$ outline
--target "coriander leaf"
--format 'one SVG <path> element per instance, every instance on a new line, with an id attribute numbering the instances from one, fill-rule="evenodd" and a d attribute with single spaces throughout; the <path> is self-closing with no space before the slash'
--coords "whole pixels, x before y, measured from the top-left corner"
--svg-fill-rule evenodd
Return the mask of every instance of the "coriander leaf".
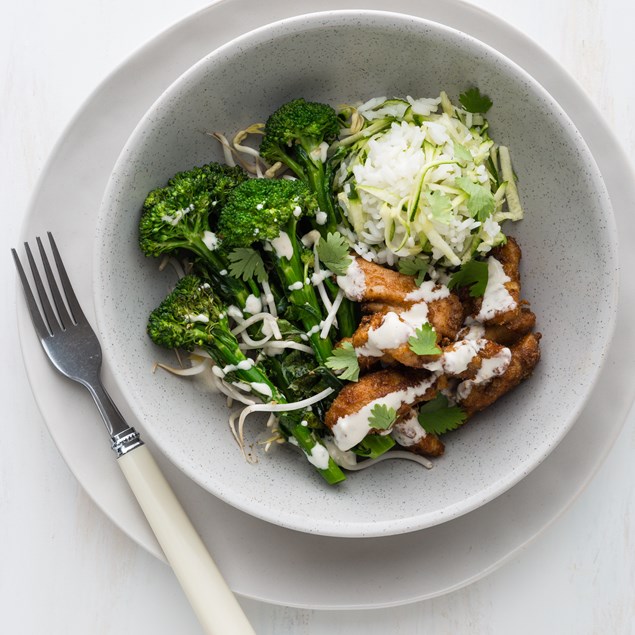
<path id="1" fill-rule="evenodd" d="M 430 323 L 425 323 L 415 331 L 415 335 L 411 336 L 408 341 L 410 350 L 417 355 L 436 355 L 442 353 L 441 349 L 436 345 L 437 339 L 437 335 L 435 330 Z"/>
<path id="2" fill-rule="evenodd" d="M 464 146 L 456 141 L 454 141 L 454 157 L 460 162 L 466 163 L 472 161 L 473 159 L 471 152 Z"/>
<path id="3" fill-rule="evenodd" d="M 482 223 L 491 215 L 495 208 L 495 202 L 494 197 L 490 189 L 480 184 L 474 183 L 467 177 L 460 177 L 455 180 L 458 187 L 468 194 L 467 207 L 470 216 L 475 217 Z"/>
<path id="4" fill-rule="evenodd" d="M 267 275 L 264 263 L 260 254 L 254 249 L 247 247 L 240 247 L 232 250 L 228 255 L 230 261 L 229 270 L 231 276 L 237 278 L 241 278 L 245 281 L 255 278 L 260 283 L 267 280 Z"/>
<path id="5" fill-rule="evenodd" d="M 350 342 L 346 342 L 342 345 L 333 349 L 331 356 L 326 359 L 325 364 L 328 368 L 334 371 L 344 370 L 338 376 L 340 379 L 350 381 L 358 381 L 360 371 L 357 356 L 353 346 Z"/>
<path id="6" fill-rule="evenodd" d="M 461 268 L 452 275 L 448 283 L 448 288 L 453 289 L 457 287 L 470 287 L 470 297 L 479 297 L 484 295 L 488 280 L 488 263 L 483 261 L 471 260 L 461 266 Z"/>
<path id="7" fill-rule="evenodd" d="M 409 258 L 401 258 L 398 262 L 398 268 L 399 272 L 405 275 L 415 276 L 423 272 L 424 276 L 427 271 L 429 264 L 427 260 L 416 257 L 411 257 Z"/>
<path id="8" fill-rule="evenodd" d="M 326 239 L 320 238 L 317 244 L 317 251 L 320 261 L 331 271 L 337 275 L 345 275 L 348 268 L 352 261 L 349 252 L 350 247 L 348 241 L 338 232 L 333 233 L 328 233 Z"/>
<path id="9" fill-rule="evenodd" d="M 425 196 L 430 206 L 432 215 L 434 219 L 444 224 L 449 224 L 452 219 L 452 204 L 449 198 L 444 193 L 437 191 L 432 192 L 426 192 Z"/>
<path id="10" fill-rule="evenodd" d="M 467 416 L 466 412 L 458 406 L 449 406 L 447 398 L 439 392 L 434 399 L 426 403 L 420 408 L 418 416 L 418 421 L 427 433 L 439 435 L 449 431 L 457 429 L 466 420 Z"/>
<path id="11" fill-rule="evenodd" d="M 486 95 L 481 95 L 480 91 L 478 87 L 472 87 L 459 96 L 459 101 L 464 110 L 473 113 L 485 113 L 490 109 L 493 104 L 492 100 Z"/>
<path id="12" fill-rule="evenodd" d="M 370 426 L 376 429 L 387 430 L 393 424 L 396 419 L 397 414 L 395 409 L 384 404 L 376 404 L 371 410 L 371 414 L 368 420 Z"/>

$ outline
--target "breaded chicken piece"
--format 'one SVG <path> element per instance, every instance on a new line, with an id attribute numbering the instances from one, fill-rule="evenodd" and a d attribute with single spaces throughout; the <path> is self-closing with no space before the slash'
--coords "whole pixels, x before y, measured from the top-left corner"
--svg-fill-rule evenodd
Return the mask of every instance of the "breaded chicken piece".
<path id="1" fill-rule="evenodd" d="M 356 261 L 364 276 L 364 288 L 360 302 L 379 302 L 383 304 L 400 305 L 407 303 L 405 296 L 416 291 L 418 287 L 413 276 L 406 275 L 361 258 L 357 256 Z"/>
<path id="2" fill-rule="evenodd" d="M 443 347 L 443 355 L 438 362 L 429 363 L 424 367 L 435 372 L 442 372 L 446 377 L 467 380 L 476 378 L 485 360 L 491 360 L 500 356 L 504 351 L 507 356 L 504 345 L 484 338 L 476 340 L 460 340 Z"/>
<path id="3" fill-rule="evenodd" d="M 507 368 L 502 375 L 493 378 L 487 383 L 473 385 L 466 396 L 459 399 L 459 404 L 470 416 L 488 407 L 498 399 L 531 375 L 540 358 L 540 349 L 539 344 L 540 334 L 530 333 L 510 347 L 511 359 Z"/>
<path id="4" fill-rule="evenodd" d="M 411 370 L 385 369 L 366 374 L 356 382 L 346 384 L 332 403 L 325 417 L 325 425 L 332 430 L 339 419 L 359 412 L 363 408 L 375 401 L 383 398 L 392 393 L 422 386 L 421 394 L 414 395 L 412 399 L 401 404 L 397 411 L 398 418 L 406 414 L 413 405 L 434 398 L 438 389 L 445 387 L 444 379 L 438 380 L 425 371 Z M 428 380 L 430 385 L 426 386 Z"/>
<path id="5" fill-rule="evenodd" d="M 354 261 L 362 275 L 363 283 L 355 287 L 356 293 L 354 300 L 361 303 L 363 312 L 367 314 L 393 312 L 399 314 L 409 310 L 414 305 L 424 301 L 421 296 L 417 297 L 417 293 L 420 289 L 416 282 L 415 277 L 398 272 L 358 257 Z M 460 299 L 456 293 L 452 292 L 444 298 L 437 298 L 428 302 L 428 320 L 442 337 L 454 339 L 463 322 L 464 316 L 464 309 Z M 434 286 L 432 291 L 439 291 L 442 286 Z"/>
<path id="6" fill-rule="evenodd" d="M 428 303 L 428 320 L 442 338 L 454 340 L 464 321 L 465 311 L 463 304 L 456 293 L 451 292 L 448 296 Z M 376 300 L 371 302 L 363 302 L 362 307 L 363 313 L 368 314 L 378 313 L 383 314 L 391 311 L 399 314 L 411 308 L 416 302 L 409 302 L 404 300 L 401 304 L 386 303 Z"/>
<path id="7" fill-rule="evenodd" d="M 513 237 L 507 237 L 507 242 L 492 249 L 490 256 L 496 259 L 501 265 L 505 274 L 509 279 L 504 285 L 514 302 L 514 307 L 508 310 L 496 312 L 494 316 L 484 321 L 485 325 L 509 325 L 518 320 L 522 310 L 521 306 L 526 306 L 527 302 L 521 302 L 520 265 L 522 254 L 520 247 Z M 478 316 L 483 302 L 483 298 L 468 298 L 465 295 L 464 300 L 468 302 L 468 313 L 473 316 Z"/>
<path id="8" fill-rule="evenodd" d="M 404 449 L 419 455 L 436 457 L 441 456 L 444 452 L 445 446 L 438 436 L 426 432 L 419 423 L 417 417 L 417 410 L 410 408 L 394 425 L 392 429 L 391 435 L 398 445 Z"/>
<path id="9" fill-rule="evenodd" d="M 536 316 L 529 308 L 526 303 L 521 301 L 519 311 L 507 322 L 500 324 L 486 324 L 485 327 L 484 337 L 506 346 L 516 343 L 520 338 L 533 330 L 536 324 Z"/>
<path id="10" fill-rule="evenodd" d="M 360 368 L 373 364 L 372 360 L 380 361 L 387 365 L 396 363 L 400 363 L 411 368 L 422 368 L 425 363 L 433 360 L 439 357 L 439 355 L 426 356 L 420 356 L 411 351 L 408 342 L 397 347 L 382 349 L 383 355 L 380 356 L 360 354 L 360 349 L 367 345 L 370 331 L 379 329 L 383 324 L 386 313 L 374 313 L 370 315 L 363 316 L 359 326 L 351 338 L 352 343 L 357 352 Z M 440 336 L 437 332 L 437 340 L 440 341 Z"/>

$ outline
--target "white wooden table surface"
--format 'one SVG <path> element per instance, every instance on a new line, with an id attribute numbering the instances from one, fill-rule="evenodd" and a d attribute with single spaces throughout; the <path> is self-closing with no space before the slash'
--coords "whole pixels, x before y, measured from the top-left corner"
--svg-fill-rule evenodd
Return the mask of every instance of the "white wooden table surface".
<path id="1" fill-rule="evenodd" d="M 29 198 L 49 153 L 72 115 L 102 78 L 144 42 L 179 19 L 208 4 L 203 0 L 85 0 L 58 0 L 53 3 L 3 0 L 0 28 L 0 174 L 3 230 L 0 234 L 2 312 L 0 316 L 4 361 L 0 367 L 0 401 L 4 405 L 0 433 L 0 632 L 7 635 L 196 634 L 201 632 L 170 570 L 131 541 L 88 498 L 59 455 L 33 399 L 22 363 L 15 321 L 15 280 L 8 249 L 16 244 Z M 635 632 L 635 444 L 635 416 L 632 412 L 618 441 L 595 479 L 568 511 L 522 553 L 485 579 L 444 597 L 404 607 L 361 612 L 318 612 L 270 606 L 247 599 L 241 602 L 259 634 L 337 635 L 488 634 L 622 635 Z M 627 152 L 635 155 L 634 4 L 625 0 L 481 0 L 473 3 L 494 13 L 526 33 L 559 60 L 576 77 L 622 139 Z"/>

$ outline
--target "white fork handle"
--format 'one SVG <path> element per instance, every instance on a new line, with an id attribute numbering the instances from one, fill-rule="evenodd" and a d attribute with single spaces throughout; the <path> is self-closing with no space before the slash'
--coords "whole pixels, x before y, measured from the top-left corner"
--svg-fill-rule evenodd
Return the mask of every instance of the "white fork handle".
<path id="1" fill-rule="evenodd" d="M 207 550 L 146 446 L 140 445 L 117 459 L 126 478 L 200 622 L 206 635 L 256 635 L 232 592 L 227 585 Z"/>

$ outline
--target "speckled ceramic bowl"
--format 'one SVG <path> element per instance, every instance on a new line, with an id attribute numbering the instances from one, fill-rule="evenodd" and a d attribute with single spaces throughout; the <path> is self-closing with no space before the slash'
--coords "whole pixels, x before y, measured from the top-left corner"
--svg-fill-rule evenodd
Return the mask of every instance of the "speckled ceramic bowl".
<path id="1" fill-rule="evenodd" d="M 96 310 L 105 353 L 121 390 L 146 433 L 195 482 L 234 506 L 270 522 L 306 532 L 353 537 L 385 535 L 422 529 L 466 513 L 509 490 L 548 455 L 574 423 L 600 370 L 613 327 L 617 289 L 616 235 L 609 201 L 599 173 L 586 145 L 564 112 L 532 78 L 493 49 L 460 32 L 432 22 L 386 12 L 344 11 L 314 14 L 279 22 L 248 34 L 211 53 L 175 82 L 157 101 L 136 128 L 116 164 L 104 198 L 97 230 L 95 262 Z M 523 247 L 523 296 L 530 300 L 542 335 L 543 358 L 532 379 L 455 433 L 446 436 L 446 453 L 429 471 L 407 461 L 388 461 L 352 475 L 337 487 L 328 487 L 292 447 L 280 448 L 251 465 L 244 461 L 229 431 L 224 398 L 210 393 L 203 382 L 150 372 L 154 361 L 166 357 L 145 336 L 146 317 L 164 296 L 175 279 L 140 254 L 137 245 L 137 223 L 144 196 L 179 170 L 223 158 L 218 145 L 206 132 L 221 131 L 230 134 L 253 122 L 262 121 L 282 102 L 299 96 L 336 105 L 377 96 L 436 96 L 443 89 L 453 98 L 474 84 L 495 101 L 488 115 L 493 138 L 510 147 L 527 218 L 506 232 L 515 235 Z M 255 420 L 248 425 L 248 436 L 259 427 Z"/>

